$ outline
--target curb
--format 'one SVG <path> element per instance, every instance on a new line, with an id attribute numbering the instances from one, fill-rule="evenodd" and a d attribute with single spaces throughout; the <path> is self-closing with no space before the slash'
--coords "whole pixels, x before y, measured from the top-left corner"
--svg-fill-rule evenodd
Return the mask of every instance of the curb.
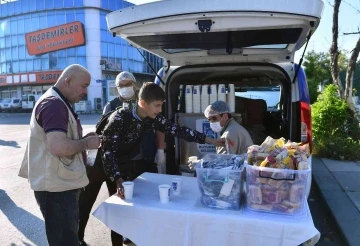
<path id="1" fill-rule="evenodd" d="M 359 226 L 360 220 L 360 214 L 358 210 L 354 204 L 348 196 L 344 191 L 339 183 L 327 167 L 320 158 L 313 157 L 312 162 L 312 174 L 315 184 L 318 188 L 319 192 L 322 197 L 332 216 L 336 224 L 341 238 L 346 245 L 359 245 L 360 239 L 360 234 L 356 235 L 356 229 L 357 231 Z"/>

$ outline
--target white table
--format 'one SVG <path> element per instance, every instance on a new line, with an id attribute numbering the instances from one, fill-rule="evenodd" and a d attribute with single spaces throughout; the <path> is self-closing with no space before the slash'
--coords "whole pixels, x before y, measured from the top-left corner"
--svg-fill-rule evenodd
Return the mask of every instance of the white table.
<path id="1" fill-rule="evenodd" d="M 171 179 L 176 176 L 149 173 L 145 173 L 134 181 L 134 199 L 127 201 L 121 199 L 115 195 L 111 197 L 101 204 L 93 214 L 97 218 L 109 228 L 129 238 L 138 246 L 205 246 L 262 245 L 282 245 L 297 246 L 313 237 L 313 244 L 319 240 L 320 234 L 314 226 L 308 207 L 306 209 L 306 215 L 302 218 L 294 218 L 286 216 L 258 213 L 250 213 L 243 209 L 238 211 L 224 210 L 216 210 L 205 207 L 199 201 L 199 192 L 196 178 L 180 176 L 182 180 L 182 190 L 179 196 L 172 195 L 168 204 L 159 203 L 158 184 L 170 184 Z"/>

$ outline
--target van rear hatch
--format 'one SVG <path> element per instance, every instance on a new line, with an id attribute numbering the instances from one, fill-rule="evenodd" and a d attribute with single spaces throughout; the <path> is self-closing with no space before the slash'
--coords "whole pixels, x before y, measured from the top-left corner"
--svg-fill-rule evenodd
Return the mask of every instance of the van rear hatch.
<path id="1" fill-rule="evenodd" d="M 320 0 L 312 0 L 292 1 L 288 0 L 276 1 L 244 0 L 240 1 L 226 0 L 209 0 L 205 1 L 187 0 L 173 0 L 156 2 L 132 7 L 109 13 L 107 17 L 108 28 L 114 35 L 118 35 L 128 41 L 133 45 L 163 57 L 173 65 L 179 65 L 238 62 L 292 62 L 294 58 L 294 53 L 305 43 L 308 36 L 315 31 L 319 23 L 324 3 Z"/>

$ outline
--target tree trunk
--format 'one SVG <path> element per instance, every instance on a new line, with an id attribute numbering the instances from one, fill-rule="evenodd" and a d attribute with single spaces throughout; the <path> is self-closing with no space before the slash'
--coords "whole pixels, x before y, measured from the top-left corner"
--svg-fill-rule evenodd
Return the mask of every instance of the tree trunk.
<path id="1" fill-rule="evenodd" d="M 360 38 L 359 38 L 355 47 L 348 62 L 346 73 L 345 99 L 353 110 L 355 110 L 355 107 L 352 100 L 353 79 L 354 72 L 356 67 L 357 58 L 358 58 L 360 50 Z"/>
<path id="2" fill-rule="evenodd" d="M 333 84 L 337 85 L 338 91 L 339 94 L 342 99 L 344 99 L 344 90 L 339 75 L 339 69 L 338 60 L 339 56 L 338 43 L 338 32 L 339 34 L 338 25 L 338 19 L 341 0 L 334 0 L 333 24 L 332 27 L 332 44 L 330 50 L 330 61 L 331 73 L 333 80 Z"/>

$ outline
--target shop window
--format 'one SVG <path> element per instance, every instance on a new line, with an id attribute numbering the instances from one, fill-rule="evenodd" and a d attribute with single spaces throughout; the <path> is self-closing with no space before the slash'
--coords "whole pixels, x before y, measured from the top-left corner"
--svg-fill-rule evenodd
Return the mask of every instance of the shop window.
<path id="1" fill-rule="evenodd" d="M 101 8 L 108 9 L 109 9 L 109 1 L 107 0 L 101 0 Z"/>
<path id="2" fill-rule="evenodd" d="M 38 14 L 32 14 L 31 17 L 31 31 L 35 31 L 39 30 L 39 18 Z"/>
<path id="3" fill-rule="evenodd" d="M 76 55 L 76 49 L 74 48 L 68 48 L 67 51 L 67 55 L 68 57 L 73 56 L 75 57 Z"/>
<path id="4" fill-rule="evenodd" d="M 24 60 L 25 58 L 25 47 L 26 46 L 22 45 L 18 47 L 19 51 L 19 60 Z"/>
<path id="5" fill-rule="evenodd" d="M 74 0 L 74 7 L 82 7 L 83 5 L 83 0 Z"/>
<path id="6" fill-rule="evenodd" d="M 65 16 L 65 11 L 56 11 L 56 25 L 61 25 L 66 23 Z"/>
<path id="7" fill-rule="evenodd" d="M 61 59 L 59 56 L 58 61 L 58 69 L 62 70 L 62 69 L 66 68 L 67 64 L 66 63 L 66 58 L 61 57 Z"/>
<path id="8" fill-rule="evenodd" d="M 19 73 L 19 62 L 12 62 L 11 66 L 10 64 L 12 71 L 11 73 Z M 9 71 L 11 71 L 10 68 Z"/>
<path id="9" fill-rule="evenodd" d="M 36 10 L 43 10 L 44 8 L 44 2 L 46 1 L 42 0 L 37 0 L 36 3 Z"/>
<path id="10" fill-rule="evenodd" d="M 14 13 L 16 14 L 20 14 L 22 12 L 21 9 L 21 1 L 14 1 Z"/>
<path id="11" fill-rule="evenodd" d="M 21 34 L 17 36 L 19 46 L 20 45 L 25 45 L 25 35 L 23 34 Z"/>
<path id="12" fill-rule="evenodd" d="M 85 19 L 84 12 L 83 10 L 75 10 L 76 20 L 79 21 L 84 24 L 85 23 Z"/>
<path id="13" fill-rule="evenodd" d="M 73 0 L 64 0 L 64 7 L 73 7 L 74 3 L 73 5 Z"/>
<path id="14" fill-rule="evenodd" d="M 75 15 L 74 10 L 67 10 L 66 13 L 66 22 L 69 23 L 75 21 Z"/>
<path id="15" fill-rule="evenodd" d="M 17 35 L 13 35 L 12 37 L 11 35 L 12 45 L 13 46 L 17 46 L 18 44 L 18 40 Z"/>
<path id="16" fill-rule="evenodd" d="M 108 46 L 106 42 L 101 42 L 101 55 L 102 57 L 106 57 L 107 59 L 108 55 Z"/>
<path id="17" fill-rule="evenodd" d="M 12 34 L 17 34 L 17 20 L 13 20 L 10 22 L 10 26 Z"/>
<path id="18" fill-rule="evenodd" d="M 79 64 L 85 67 L 87 66 L 86 59 L 86 57 L 84 56 L 78 56 L 77 59 L 78 64 Z"/>
<path id="19" fill-rule="evenodd" d="M 50 9 L 54 8 L 54 1 L 52 0 L 45 0 L 45 9 Z M 57 1 L 59 0 L 54 0 Z M 61 2 L 60 0 L 59 2 Z"/>
<path id="20" fill-rule="evenodd" d="M 41 59 L 34 59 L 34 70 L 37 71 L 41 71 Z"/>
<path id="21" fill-rule="evenodd" d="M 77 50 L 77 56 L 86 56 L 86 46 L 80 46 L 76 48 Z"/>
<path id="22" fill-rule="evenodd" d="M 55 0 L 54 3 L 54 7 L 57 8 L 63 8 L 63 0 Z"/>
<path id="23" fill-rule="evenodd" d="M 42 67 L 41 68 L 42 71 L 49 70 L 49 59 L 41 59 L 42 66 L 41 64 Z"/>
<path id="24" fill-rule="evenodd" d="M 108 31 L 103 30 L 102 29 L 100 33 L 101 35 L 100 39 L 101 37 L 100 41 L 105 42 L 107 42 L 107 35 Z"/>
<path id="25" fill-rule="evenodd" d="M 17 47 L 12 47 L 12 60 L 18 60 L 18 47 L 16 46 Z"/>
<path id="26" fill-rule="evenodd" d="M 6 61 L 10 61 L 11 59 L 11 49 L 9 48 L 10 49 L 5 49 L 5 54 L 6 52 L 5 59 Z"/>
<path id="27" fill-rule="evenodd" d="M 108 54 L 109 58 L 115 58 L 115 45 L 113 43 L 109 43 L 108 46 Z"/>
<path id="28" fill-rule="evenodd" d="M 27 72 L 29 72 L 34 71 L 33 60 L 29 60 L 31 61 L 26 61 L 26 68 Z"/>
<path id="29" fill-rule="evenodd" d="M 2 25 L 1 27 L 4 31 L 5 36 L 7 36 L 11 35 L 10 21 L 9 23 L 9 21 L 5 21 L 1 23 Z"/>
<path id="30" fill-rule="evenodd" d="M 76 57 L 68 57 L 67 60 L 67 64 L 69 65 L 78 63 L 77 62 L 77 61 Z"/>
<path id="31" fill-rule="evenodd" d="M 18 32 L 16 33 L 20 34 L 23 34 L 24 32 L 24 19 L 21 17 L 19 17 L 18 21 L 17 19 L 18 25 Z"/>
<path id="32" fill-rule="evenodd" d="M 55 11 L 50 11 L 48 12 L 47 13 L 47 17 L 48 17 L 47 19 L 48 27 L 53 27 L 57 25 L 56 22 L 55 15 Z"/>
<path id="33" fill-rule="evenodd" d="M 61 49 L 63 50 L 59 50 L 58 53 L 58 57 L 61 58 L 59 57 L 64 58 L 66 57 L 66 49 Z"/>
<path id="34" fill-rule="evenodd" d="M 18 2 L 21 3 L 21 9 L 22 13 L 26 13 L 29 12 L 29 0 L 22 0 Z M 31 1 L 32 3 L 32 0 Z"/>
<path id="35" fill-rule="evenodd" d="M 0 49 L 5 48 L 5 38 L 0 38 Z"/>
<path id="36" fill-rule="evenodd" d="M 39 16 L 39 25 L 40 29 L 44 29 L 48 27 L 47 24 L 47 20 L 46 13 L 40 13 Z"/>
<path id="37" fill-rule="evenodd" d="M 14 3 L 12 2 L 10 2 L 5 5 L 8 5 L 8 7 L 7 11 L 9 16 L 10 16 L 14 14 Z"/>
<path id="38" fill-rule="evenodd" d="M 19 72 L 26 72 L 26 62 L 24 61 L 20 61 L 19 64 Z"/>
<path id="39" fill-rule="evenodd" d="M 24 32 L 30 32 L 32 27 L 31 22 L 31 18 L 32 17 L 28 16 L 24 18 L 24 30 L 27 30 Z"/>
<path id="40" fill-rule="evenodd" d="M 7 5 L 9 4 L 5 4 L 1 5 L 0 12 L 1 10 L 1 16 L 7 16 Z"/>

